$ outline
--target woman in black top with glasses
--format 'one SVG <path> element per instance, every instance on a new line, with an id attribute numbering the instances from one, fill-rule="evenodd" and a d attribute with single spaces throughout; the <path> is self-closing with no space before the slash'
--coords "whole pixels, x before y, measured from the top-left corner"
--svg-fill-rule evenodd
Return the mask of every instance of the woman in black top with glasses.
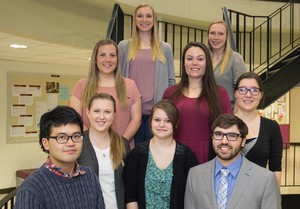
<path id="1" fill-rule="evenodd" d="M 262 82 L 259 76 L 252 72 L 241 74 L 236 83 L 235 95 L 236 103 L 236 110 L 235 115 L 242 119 L 247 124 L 249 131 L 246 139 L 246 143 L 242 151 L 242 154 L 251 161 L 263 167 L 268 167 L 276 176 L 280 186 L 282 157 L 282 138 L 279 126 L 277 122 L 263 117 L 258 114 L 258 108 L 262 105 L 264 95 Z"/>

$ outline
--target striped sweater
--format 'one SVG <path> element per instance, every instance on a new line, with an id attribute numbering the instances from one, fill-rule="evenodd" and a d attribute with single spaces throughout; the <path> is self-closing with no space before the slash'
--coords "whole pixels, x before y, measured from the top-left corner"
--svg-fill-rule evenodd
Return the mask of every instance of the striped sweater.
<path id="1" fill-rule="evenodd" d="M 45 166 L 41 166 L 38 170 L 28 177 L 26 179 L 21 185 L 17 192 L 16 199 L 15 209 L 105 209 L 101 188 L 96 174 L 90 169 L 82 165 L 80 169 L 87 171 L 85 174 L 70 178 L 61 177 L 48 170 Z"/>

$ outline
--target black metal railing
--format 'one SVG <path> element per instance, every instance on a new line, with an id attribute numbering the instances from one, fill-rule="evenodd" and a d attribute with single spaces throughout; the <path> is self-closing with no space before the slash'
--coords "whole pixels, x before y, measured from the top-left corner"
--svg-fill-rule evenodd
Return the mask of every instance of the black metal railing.
<path id="1" fill-rule="evenodd" d="M 8 194 L 2 199 L 0 201 L 0 209 L 13 209 L 14 207 L 15 202 L 15 198 L 17 190 L 17 188 L 16 188 Z"/>
<path id="2" fill-rule="evenodd" d="M 160 30 L 160 36 L 161 40 L 167 42 L 171 45 L 175 62 L 174 64 L 175 66 L 175 76 L 177 77 L 181 77 L 182 52 L 184 47 L 190 42 L 193 41 L 201 42 L 205 42 L 207 38 L 207 30 L 190 26 L 162 21 L 158 21 L 159 26 Z"/>
<path id="3" fill-rule="evenodd" d="M 114 4 L 111 17 L 109 22 L 107 31 L 106 38 L 112 39 L 113 40 L 117 43 L 124 39 L 124 33 L 123 35 L 124 27 L 124 14 L 119 4 Z"/>
<path id="4" fill-rule="evenodd" d="M 261 74 L 265 72 L 268 76 L 270 67 L 287 54 L 300 45 L 300 36 L 299 27 L 300 23 L 299 14 L 300 11 L 294 9 L 294 3 L 287 3 L 269 16 L 254 16 L 223 8 L 223 17 L 232 27 L 232 32 L 231 36 L 234 37 L 232 43 L 232 48 L 242 54 L 246 64 L 249 66 L 249 70 Z M 181 66 L 181 53 L 184 46 L 190 41 L 196 41 L 205 42 L 207 39 L 207 30 L 200 28 L 162 21 L 158 21 L 161 40 L 169 43 L 172 47 L 174 56 L 176 77 L 180 77 L 181 73 L 180 64 Z M 131 38 L 132 19 L 132 15 L 124 14 L 120 6 L 115 3 L 107 32 L 107 38 L 111 38 L 118 43 L 122 40 Z"/>
<path id="5" fill-rule="evenodd" d="M 290 2 L 285 4 L 280 8 L 268 16 L 254 16 L 228 9 L 230 22 L 231 21 L 237 49 L 242 55 L 246 63 L 249 64 L 249 70 L 261 74 L 265 72 L 268 77 L 270 67 L 287 55 L 294 49 L 300 45 L 300 17 L 299 19 L 300 10 L 298 5 L 295 10 L 295 4 Z"/>

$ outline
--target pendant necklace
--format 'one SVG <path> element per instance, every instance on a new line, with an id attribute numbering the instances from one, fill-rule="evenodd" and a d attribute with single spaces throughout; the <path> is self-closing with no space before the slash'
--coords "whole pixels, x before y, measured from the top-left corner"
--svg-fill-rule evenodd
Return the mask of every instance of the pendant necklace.
<path id="1" fill-rule="evenodd" d="M 108 147 L 104 150 L 102 150 L 102 154 L 103 158 L 104 158 L 108 157 L 109 153 L 109 147 Z"/>

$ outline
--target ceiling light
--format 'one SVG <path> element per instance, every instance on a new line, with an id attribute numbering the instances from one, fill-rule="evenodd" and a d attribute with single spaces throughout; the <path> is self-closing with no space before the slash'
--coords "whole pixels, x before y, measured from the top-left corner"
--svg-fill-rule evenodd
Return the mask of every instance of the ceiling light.
<path id="1" fill-rule="evenodd" d="M 21 49 L 27 48 L 27 46 L 26 45 L 14 44 L 12 44 L 8 45 L 12 48 L 16 48 Z"/>

